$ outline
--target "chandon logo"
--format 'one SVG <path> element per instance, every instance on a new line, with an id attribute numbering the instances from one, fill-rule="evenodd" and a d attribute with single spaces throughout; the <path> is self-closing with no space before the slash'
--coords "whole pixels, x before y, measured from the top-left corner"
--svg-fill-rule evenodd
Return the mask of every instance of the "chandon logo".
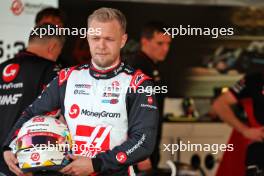
<path id="1" fill-rule="evenodd" d="M 7 65 L 3 70 L 3 74 L 2 77 L 5 82 L 9 82 L 13 81 L 16 77 L 19 71 L 19 65 L 17 64 L 11 64 Z"/>

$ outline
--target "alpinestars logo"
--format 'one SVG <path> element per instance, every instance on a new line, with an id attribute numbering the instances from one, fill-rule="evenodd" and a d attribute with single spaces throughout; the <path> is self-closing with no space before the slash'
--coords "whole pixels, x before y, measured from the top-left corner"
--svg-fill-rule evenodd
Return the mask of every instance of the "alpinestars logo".
<path id="1" fill-rule="evenodd" d="M 73 104 L 70 109 L 69 114 L 70 117 L 73 118 L 77 118 L 80 112 L 80 109 L 78 105 L 77 104 Z"/>
<path id="2" fill-rule="evenodd" d="M 2 81 L 9 82 L 13 81 L 16 77 L 19 71 L 19 67 L 20 68 L 18 64 L 10 64 L 6 66 L 3 70 L 2 78 L 4 80 Z"/>

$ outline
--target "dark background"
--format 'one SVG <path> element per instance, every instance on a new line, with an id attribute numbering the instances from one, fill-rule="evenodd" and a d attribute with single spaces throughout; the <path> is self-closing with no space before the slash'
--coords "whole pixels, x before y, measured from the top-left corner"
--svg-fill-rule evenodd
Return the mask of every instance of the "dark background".
<path id="1" fill-rule="evenodd" d="M 119 9 L 124 13 L 128 20 L 127 32 L 129 36 L 129 40 L 134 40 L 138 41 L 141 28 L 144 24 L 150 21 L 156 20 L 164 22 L 170 27 L 179 27 L 179 25 L 191 25 L 191 27 L 223 27 L 228 28 L 233 26 L 230 21 L 230 17 L 233 11 L 238 9 L 239 7 L 192 5 L 159 4 L 147 3 L 121 2 L 91 1 L 83 0 L 67 1 L 59 0 L 59 7 L 67 14 L 67 27 L 86 27 L 87 23 L 87 17 L 96 9 L 103 7 L 110 7 Z M 213 39 L 209 37 L 199 36 L 177 36 L 173 41 L 166 61 L 162 65 L 162 72 L 163 78 L 169 89 L 169 97 L 177 97 L 181 96 L 180 89 L 183 89 L 185 83 L 185 73 L 188 67 L 197 66 L 201 66 L 203 61 L 204 57 L 211 54 L 217 46 L 221 45 L 224 41 L 220 39 Z M 76 43 L 79 37 L 69 36 L 63 52 L 63 58 L 65 58 L 68 65 L 73 65 L 77 63 L 76 58 L 79 55 L 75 53 L 80 53 L 84 54 L 86 49 L 87 51 L 86 39 L 78 42 L 78 47 Z M 81 52 L 76 52 L 76 50 L 81 50 Z"/>

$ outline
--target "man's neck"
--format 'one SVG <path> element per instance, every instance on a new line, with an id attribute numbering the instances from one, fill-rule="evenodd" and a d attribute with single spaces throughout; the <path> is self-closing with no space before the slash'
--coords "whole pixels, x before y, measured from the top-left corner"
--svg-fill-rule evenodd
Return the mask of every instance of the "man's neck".
<path id="1" fill-rule="evenodd" d="M 26 51 L 30 52 L 34 54 L 47 60 L 49 60 L 54 62 L 56 61 L 52 59 L 47 57 L 47 53 L 46 55 L 45 53 L 42 48 L 41 50 L 39 46 L 31 46 L 29 45 L 26 49 Z"/>
<path id="2" fill-rule="evenodd" d="M 152 60 L 152 62 L 157 63 L 157 61 L 152 57 L 150 53 L 151 53 L 146 47 L 142 46 L 141 49 L 141 50 L 148 58 Z"/>

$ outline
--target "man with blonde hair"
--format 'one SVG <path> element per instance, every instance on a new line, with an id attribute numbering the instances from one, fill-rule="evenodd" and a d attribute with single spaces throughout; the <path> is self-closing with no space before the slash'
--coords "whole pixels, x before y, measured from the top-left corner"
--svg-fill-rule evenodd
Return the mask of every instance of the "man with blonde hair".
<path id="1" fill-rule="evenodd" d="M 89 43 L 91 55 L 91 63 L 62 70 L 57 78 L 52 81 L 46 90 L 42 93 L 41 98 L 37 99 L 32 105 L 26 109 L 18 121 L 15 125 L 5 143 L 4 150 L 4 158 L 10 169 L 18 175 L 23 173 L 15 164 L 15 157 L 7 146 L 10 142 L 15 131 L 31 118 L 36 115 L 43 114 L 54 109 L 61 108 L 61 112 L 65 118 L 75 144 L 79 146 L 85 144 L 85 149 L 77 148 L 70 157 L 73 161 L 61 170 L 62 173 L 72 175 L 88 175 L 95 173 L 98 175 L 134 175 L 132 165 L 149 157 L 154 148 L 157 128 L 158 114 L 158 109 L 156 103 L 156 99 L 154 95 L 149 95 L 147 91 L 138 91 L 140 88 L 145 90 L 153 85 L 149 77 L 144 74 L 139 70 L 135 70 L 130 67 L 121 61 L 120 54 L 120 50 L 125 44 L 127 39 L 126 28 L 126 20 L 123 14 L 119 10 L 110 8 L 101 8 L 93 12 L 88 19 L 88 27 L 94 29 L 101 29 L 94 35 L 88 34 L 87 38 Z"/>

